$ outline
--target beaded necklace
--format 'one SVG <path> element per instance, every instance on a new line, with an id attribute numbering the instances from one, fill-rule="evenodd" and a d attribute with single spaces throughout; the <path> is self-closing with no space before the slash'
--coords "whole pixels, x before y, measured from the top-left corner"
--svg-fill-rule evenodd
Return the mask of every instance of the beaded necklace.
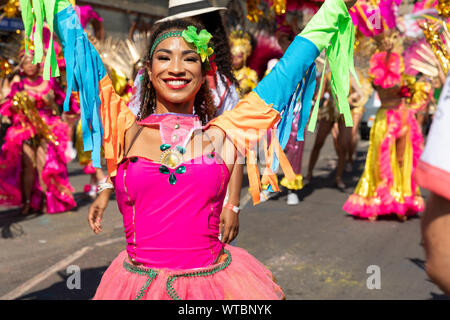
<path id="1" fill-rule="evenodd" d="M 162 143 L 160 149 L 162 152 L 159 162 L 160 166 L 159 170 L 161 174 L 169 175 L 169 183 L 175 185 L 177 181 L 176 175 L 185 173 L 187 168 L 183 165 L 184 161 L 184 155 L 186 152 L 186 146 L 195 130 L 200 130 L 202 126 L 198 116 L 186 114 L 167 113 L 165 114 L 153 114 L 138 122 L 138 125 L 159 125 L 161 140 Z"/>

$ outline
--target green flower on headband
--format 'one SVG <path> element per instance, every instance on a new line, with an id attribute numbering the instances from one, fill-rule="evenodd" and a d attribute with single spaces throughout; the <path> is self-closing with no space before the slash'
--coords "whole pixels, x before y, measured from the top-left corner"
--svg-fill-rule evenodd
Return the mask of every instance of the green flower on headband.
<path id="1" fill-rule="evenodd" d="M 203 63 L 210 56 L 213 54 L 214 50 L 207 45 L 212 37 L 212 35 L 205 29 L 201 30 L 197 35 L 197 28 L 193 26 L 188 26 L 187 29 L 182 32 L 182 35 L 186 42 L 191 43 L 197 48 L 197 52 L 200 56 Z"/>

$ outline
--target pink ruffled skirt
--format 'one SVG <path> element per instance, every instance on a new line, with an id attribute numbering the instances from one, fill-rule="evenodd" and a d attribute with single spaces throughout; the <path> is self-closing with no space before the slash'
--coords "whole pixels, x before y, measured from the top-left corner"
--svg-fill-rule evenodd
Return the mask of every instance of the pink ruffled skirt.
<path id="1" fill-rule="evenodd" d="M 283 291 L 276 283 L 271 272 L 255 258 L 243 249 L 231 246 L 225 244 L 225 254 L 221 257 L 220 262 L 205 268 L 187 270 L 151 269 L 131 264 L 126 251 L 121 252 L 115 259 L 103 275 L 101 282 L 93 299 L 98 300 L 235 300 L 276 300 L 285 298 Z"/>

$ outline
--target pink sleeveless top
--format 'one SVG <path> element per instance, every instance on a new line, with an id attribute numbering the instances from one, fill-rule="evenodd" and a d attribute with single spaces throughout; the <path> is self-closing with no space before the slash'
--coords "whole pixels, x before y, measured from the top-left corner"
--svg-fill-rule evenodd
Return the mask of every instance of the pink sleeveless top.
<path id="1" fill-rule="evenodd" d="M 127 242 L 127 251 L 131 259 L 150 268 L 188 269 L 205 267 L 215 262 L 223 247 L 223 243 L 218 239 L 220 217 L 229 179 L 228 169 L 215 152 L 183 162 L 177 169 L 169 169 L 170 173 L 160 172 L 161 165 L 150 160 L 140 157 L 133 157 L 125 159 L 119 166 L 114 182 L 119 209 L 123 216 L 124 225 Z M 173 182 L 175 176 L 176 184 L 170 184 L 169 179 Z"/>

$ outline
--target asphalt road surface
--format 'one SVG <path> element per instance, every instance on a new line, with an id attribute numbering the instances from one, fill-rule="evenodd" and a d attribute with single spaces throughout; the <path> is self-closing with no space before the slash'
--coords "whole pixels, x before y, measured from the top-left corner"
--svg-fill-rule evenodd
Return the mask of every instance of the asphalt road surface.
<path id="1" fill-rule="evenodd" d="M 373 223 L 355 219 L 342 211 L 342 205 L 353 190 L 363 169 L 368 142 L 363 140 L 359 145 L 357 160 L 353 172 L 345 177 L 346 193 L 333 188 L 334 167 L 336 158 L 329 136 L 315 170 L 315 178 L 310 185 L 299 192 L 301 203 L 297 206 L 287 206 L 285 192 L 255 207 L 248 201 L 247 186 L 242 189 L 242 201 L 246 204 L 240 215 L 240 233 L 234 244 L 247 250 L 271 270 L 286 294 L 287 299 L 297 300 L 308 299 L 446 299 L 445 295 L 428 278 L 424 270 L 424 252 L 421 243 L 420 218 L 414 218 L 402 223 L 394 219 L 384 219 Z M 103 222 L 103 233 L 94 236 L 87 223 L 87 211 L 90 201 L 83 194 L 83 185 L 89 181 L 76 161 L 69 164 L 70 180 L 76 191 L 75 195 L 78 205 L 77 211 L 54 215 L 31 215 L 23 218 L 13 209 L 0 209 L 0 299 L 92 299 L 103 273 L 110 263 L 125 246 L 122 220 L 115 201 L 111 201 Z M 309 133 L 306 138 L 303 166 L 305 173 L 314 136 Z"/>

